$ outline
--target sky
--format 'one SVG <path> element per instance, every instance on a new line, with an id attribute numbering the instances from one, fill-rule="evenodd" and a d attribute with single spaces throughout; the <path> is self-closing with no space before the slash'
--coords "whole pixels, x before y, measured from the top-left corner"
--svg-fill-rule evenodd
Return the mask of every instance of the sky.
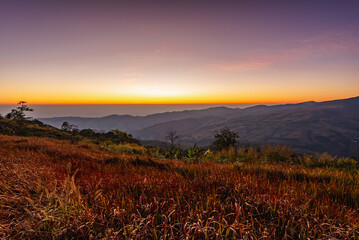
<path id="1" fill-rule="evenodd" d="M 0 104 L 14 104 L 22 99 L 31 104 L 231 104 L 301 102 L 310 100 L 321 101 L 359 96 L 359 0 L 263 1 L 186 1 L 125 1 L 95 0 L 31 1 L 1 0 L 0 8 Z"/>

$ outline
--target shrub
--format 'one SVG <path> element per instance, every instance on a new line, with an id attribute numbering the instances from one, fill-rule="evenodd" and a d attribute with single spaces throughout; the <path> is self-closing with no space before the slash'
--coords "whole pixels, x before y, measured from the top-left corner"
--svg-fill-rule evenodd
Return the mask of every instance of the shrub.
<path id="1" fill-rule="evenodd" d="M 230 129 L 226 127 L 222 129 L 221 128 L 220 132 L 216 133 L 214 136 L 215 139 L 211 146 L 212 149 L 215 150 L 219 151 L 223 149 L 227 149 L 227 151 L 230 147 L 234 147 L 237 142 L 237 140 L 239 137 L 237 133 L 235 132 L 230 131 Z"/>

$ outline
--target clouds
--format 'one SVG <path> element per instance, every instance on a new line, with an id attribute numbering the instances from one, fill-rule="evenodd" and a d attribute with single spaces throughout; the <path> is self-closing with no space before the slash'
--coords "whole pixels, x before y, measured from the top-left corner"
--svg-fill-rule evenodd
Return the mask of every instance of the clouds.
<path id="1" fill-rule="evenodd" d="M 210 64 L 210 66 L 219 70 L 237 72 L 244 72 L 261 70 L 270 68 L 282 64 L 292 63 L 296 61 L 322 61 L 322 58 L 334 58 L 339 55 L 346 56 L 353 55 L 358 58 L 359 46 L 359 31 L 354 28 L 343 30 L 336 30 L 326 31 L 306 36 L 302 36 L 295 39 L 268 44 L 269 47 L 254 51 L 253 52 L 253 56 L 246 56 L 238 57 L 233 60 L 220 63 Z"/>
<path id="2" fill-rule="evenodd" d="M 144 75 L 142 72 L 136 71 L 134 69 L 128 68 L 123 70 L 122 70 L 120 74 L 120 81 L 127 84 L 129 83 L 133 83 L 138 82 L 142 80 Z"/>
<path id="3" fill-rule="evenodd" d="M 217 64 L 213 65 L 216 69 L 227 71 L 242 72 L 266 69 L 278 63 L 290 60 L 295 60 L 288 56 L 274 55 L 272 56 L 265 56 L 247 57 L 242 59 L 238 61 L 225 63 L 221 64 Z"/>

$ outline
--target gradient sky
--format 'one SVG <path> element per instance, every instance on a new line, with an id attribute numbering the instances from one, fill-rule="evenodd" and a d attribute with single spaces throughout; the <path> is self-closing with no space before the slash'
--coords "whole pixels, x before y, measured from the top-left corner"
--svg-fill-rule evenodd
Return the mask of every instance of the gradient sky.
<path id="1" fill-rule="evenodd" d="M 263 1 L 124 1 L 94 0 L 30 1 L 2 0 L 0 6 L 0 104 L 13 104 L 20 100 L 26 100 L 30 104 L 86 104 L 209 103 L 245 103 L 298 102 L 312 100 L 320 101 L 359 96 L 359 0 Z"/>

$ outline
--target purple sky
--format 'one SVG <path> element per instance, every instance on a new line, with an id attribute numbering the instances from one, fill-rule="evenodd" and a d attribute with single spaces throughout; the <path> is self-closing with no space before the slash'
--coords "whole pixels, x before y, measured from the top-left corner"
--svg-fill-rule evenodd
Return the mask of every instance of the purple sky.
<path id="1" fill-rule="evenodd" d="M 359 0 L 332 1 L 328 0 L 304 1 L 128 1 L 5 1 L 0 2 L 0 84 L 2 91 L 0 103 L 12 104 L 23 99 L 31 103 L 224 103 L 292 102 L 344 98 L 359 95 Z"/>

